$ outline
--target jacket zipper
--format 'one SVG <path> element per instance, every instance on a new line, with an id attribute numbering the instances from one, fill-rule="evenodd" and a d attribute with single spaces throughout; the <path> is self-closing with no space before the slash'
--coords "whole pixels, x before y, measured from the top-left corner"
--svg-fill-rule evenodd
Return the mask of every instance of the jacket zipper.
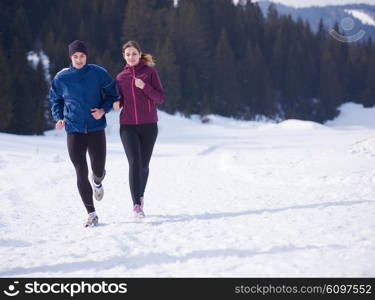
<path id="1" fill-rule="evenodd" d="M 135 81 L 135 69 L 133 66 L 133 69 L 132 86 L 133 103 L 134 107 L 135 117 L 136 124 L 138 124 L 138 119 L 136 103 L 135 93 L 134 89 Z"/>
<path id="2" fill-rule="evenodd" d="M 151 112 L 151 101 L 148 97 L 148 104 L 149 112 Z"/>

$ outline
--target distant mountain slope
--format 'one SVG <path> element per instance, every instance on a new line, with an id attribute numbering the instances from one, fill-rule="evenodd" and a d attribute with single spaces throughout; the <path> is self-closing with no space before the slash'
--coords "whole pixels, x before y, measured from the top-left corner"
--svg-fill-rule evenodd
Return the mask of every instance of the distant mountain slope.
<path id="1" fill-rule="evenodd" d="M 327 29 L 332 29 L 337 21 L 340 29 L 340 33 L 349 36 L 354 34 L 363 29 L 366 33 L 364 37 L 367 39 L 370 37 L 375 41 L 375 5 L 361 4 L 340 5 L 320 6 L 297 8 L 268 1 L 261 1 L 257 2 L 266 16 L 269 5 L 274 4 L 281 15 L 285 15 L 290 14 L 294 20 L 301 18 L 304 20 L 308 20 L 313 31 L 317 31 L 320 19 L 322 19 L 324 24 Z"/>

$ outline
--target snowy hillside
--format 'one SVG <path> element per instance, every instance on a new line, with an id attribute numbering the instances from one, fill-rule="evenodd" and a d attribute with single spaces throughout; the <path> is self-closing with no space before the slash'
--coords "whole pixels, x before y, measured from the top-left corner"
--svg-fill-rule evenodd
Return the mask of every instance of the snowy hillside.
<path id="1" fill-rule="evenodd" d="M 210 124 L 201 124 L 197 118 L 187 119 L 160 113 L 159 135 L 150 167 L 149 183 L 145 196 L 145 220 L 135 220 L 132 215 L 127 162 L 118 134 L 117 113 L 110 113 L 107 132 L 108 148 L 104 200 L 96 205 L 101 225 L 95 228 L 83 229 L 86 214 L 75 185 L 75 173 L 67 153 L 64 132 L 50 131 L 43 137 L 0 134 L 0 276 L 31 277 L 183 277 L 375 277 L 375 108 L 365 109 L 358 105 L 350 103 L 341 107 L 342 114 L 335 120 L 323 125 L 307 121 L 289 120 L 279 123 L 243 122 L 215 116 Z"/>
<path id="2" fill-rule="evenodd" d="M 314 6 L 302 5 L 308 3 L 303 1 L 299 2 L 301 6 L 292 5 L 288 6 L 286 2 L 279 1 L 282 2 L 263 1 L 257 1 L 264 15 L 267 15 L 269 6 L 274 3 L 277 10 L 280 15 L 291 15 L 296 22 L 300 17 L 303 20 L 308 21 L 313 31 L 317 33 L 321 19 L 325 27 L 328 31 L 333 29 L 337 23 L 341 35 L 357 37 L 359 32 L 366 39 L 370 38 L 375 39 L 375 0 L 371 4 L 371 1 L 359 3 L 358 2 L 332 1 L 332 5 L 320 6 L 314 1 Z"/>
<path id="3" fill-rule="evenodd" d="M 320 6 L 337 5 L 358 4 L 364 4 L 375 5 L 375 0 L 268 0 L 276 3 L 280 3 L 284 5 L 296 7 L 301 7 Z M 252 2 L 256 2 L 263 1 L 265 0 L 256 0 Z"/>
<path id="4" fill-rule="evenodd" d="M 347 9 L 349 10 L 344 10 L 349 13 L 354 17 L 361 21 L 364 24 L 375 26 L 375 20 L 372 14 L 371 16 L 368 12 L 359 10 L 351 9 Z"/>

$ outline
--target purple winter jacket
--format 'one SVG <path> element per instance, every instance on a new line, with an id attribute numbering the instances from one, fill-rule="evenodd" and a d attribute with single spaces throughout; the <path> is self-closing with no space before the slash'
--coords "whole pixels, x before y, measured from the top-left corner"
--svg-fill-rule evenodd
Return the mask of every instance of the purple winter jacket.
<path id="1" fill-rule="evenodd" d="M 126 65 L 123 71 L 116 76 L 116 81 L 120 96 L 119 102 L 120 101 L 122 108 L 120 115 L 120 124 L 135 124 L 156 123 L 158 120 L 156 104 L 162 104 L 164 101 L 164 97 L 163 88 L 157 72 L 154 68 L 147 66 L 143 60 L 140 60 L 138 64 L 134 66 Z M 135 86 L 135 78 L 138 78 L 145 82 L 145 87 L 141 89 Z"/>

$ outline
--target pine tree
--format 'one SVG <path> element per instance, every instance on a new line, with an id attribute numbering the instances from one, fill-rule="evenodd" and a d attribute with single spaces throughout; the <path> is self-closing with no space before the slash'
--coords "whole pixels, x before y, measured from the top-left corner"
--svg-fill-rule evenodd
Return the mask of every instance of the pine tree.
<path id="1" fill-rule="evenodd" d="M 252 47 L 250 43 L 248 43 L 244 67 L 246 70 L 242 76 L 247 79 L 247 93 L 241 97 L 247 102 L 244 112 L 247 112 L 247 115 L 243 116 L 247 119 L 251 119 L 258 115 L 262 115 L 270 117 L 275 117 L 277 114 L 277 107 L 275 101 L 275 96 L 273 91 L 271 77 L 267 68 L 265 60 L 258 45 Z"/>
<path id="2" fill-rule="evenodd" d="M 11 50 L 12 55 L 10 61 L 13 70 L 12 75 L 10 78 L 12 83 L 12 89 L 11 96 L 13 100 L 12 113 L 12 118 L 10 123 L 9 130 L 11 133 L 22 134 L 32 134 L 34 126 L 33 125 L 34 120 L 31 112 L 33 111 L 34 105 L 31 92 L 34 88 L 30 79 L 33 75 L 33 71 L 26 58 L 27 51 L 26 45 L 16 37 L 14 39 L 13 46 Z"/>
<path id="3" fill-rule="evenodd" d="M 11 73 L 8 65 L 7 60 L 0 42 L 0 83 L 1 81 L 0 90 L 0 108 L 1 106 L 0 115 L 0 131 L 5 131 L 8 129 L 10 122 L 12 118 L 12 107 L 11 86 L 11 82 L 9 77 Z"/>
<path id="4" fill-rule="evenodd" d="M 320 55 L 322 51 L 325 47 L 326 42 L 328 38 L 327 30 L 325 29 L 323 19 L 320 19 L 320 20 L 317 33 L 316 36 L 317 46 L 315 50 L 318 51 L 315 53 L 318 53 Z"/>
<path id="5" fill-rule="evenodd" d="M 210 18 L 208 24 L 212 33 L 212 38 L 215 45 L 217 44 L 220 38 L 220 36 L 224 28 L 229 35 L 233 34 L 233 40 L 242 41 L 242 37 L 247 33 L 239 31 L 243 28 L 238 24 L 242 25 L 246 21 L 242 14 L 239 14 L 238 11 L 243 11 L 243 9 L 237 9 L 234 5 L 233 1 L 227 0 L 219 0 L 215 1 L 206 1 L 212 6 L 209 8 L 210 12 L 206 16 Z"/>
<path id="6" fill-rule="evenodd" d="M 44 43 L 45 47 L 44 48 L 46 54 L 50 60 L 50 72 L 52 77 L 63 68 L 69 66 L 70 62 L 68 51 L 68 41 L 63 41 L 55 36 L 53 31 L 50 31 L 48 34 Z"/>
<path id="7" fill-rule="evenodd" d="M 280 27 L 280 22 L 278 13 L 275 5 L 271 4 L 268 8 L 267 17 L 266 19 L 264 39 L 264 48 L 265 52 L 264 54 L 266 59 L 272 59 L 272 52 L 275 47 L 274 44 L 277 39 L 277 34 Z"/>
<path id="8" fill-rule="evenodd" d="M 303 96 L 311 102 L 313 98 L 317 95 L 318 75 L 318 68 L 319 66 L 317 58 L 316 58 L 319 54 L 316 47 L 316 42 L 315 37 L 311 30 L 309 22 L 305 21 L 303 32 L 303 38 L 300 44 L 302 51 L 301 55 L 299 58 L 300 63 L 302 63 L 303 67 L 299 73 L 302 74 L 303 82 Z M 309 111 L 310 109 L 307 104 L 305 116 L 307 116 L 311 113 Z"/>
<path id="9" fill-rule="evenodd" d="M 265 19 L 261 10 L 257 3 L 253 3 L 249 0 L 248 2 L 244 0 L 242 6 L 237 6 L 237 12 L 239 15 L 243 15 L 241 22 L 243 24 L 242 27 L 244 27 L 243 31 L 244 35 L 240 39 L 243 40 L 238 42 L 239 46 L 236 57 L 240 59 L 244 59 L 244 53 L 243 53 L 246 48 L 248 39 L 254 43 L 258 44 L 263 55 L 266 55 L 265 40 L 265 31 L 266 33 L 265 24 Z M 238 28 L 242 28 L 240 23 L 236 27 L 236 33 Z M 236 18 L 237 23 L 242 18 Z"/>
<path id="10" fill-rule="evenodd" d="M 30 81 L 33 88 L 31 92 L 32 108 L 29 112 L 29 116 L 32 120 L 32 127 L 29 133 L 41 135 L 47 128 L 47 118 L 46 114 L 47 110 L 47 85 L 46 81 L 43 67 L 40 61 L 33 71 L 31 75 Z"/>
<path id="11" fill-rule="evenodd" d="M 165 41 L 162 46 L 159 46 L 156 52 L 156 60 L 158 72 L 160 76 L 165 92 L 165 97 L 166 101 L 159 108 L 169 113 L 174 113 L 178 111 L 179 107 L 181 107 L 181 91 L 180 72 L 179 67 L 176 63 L 176 57 L 174 47 L 171 38 L 167 37 Z"/>
<path id="12" fill-rule="evenodd" d="M 191 66 L 188 66 L 186 72 L 183 72 L 183 76 L 181 82 L 181 90 L 185 90 L 185 93 L 183 95 L 183 100 L 180 107 L 181 111 L 186 117 L 190 117 L 194 113 L 198 113 L 200 109 L 199 108 L 199 100 L 200 96 L 198 92 L 198 85 L 197 74 L 196 69 Z"/>
<path id="13" fill-rule="evenodd" d="M 369 61 L 367 67 L 366 77 L 367 77 L 365 81 L 366 86 L 363 92 L 363 103 L 365 107 L 371 107 L 375 105 L 375 60 L 374 56 L 373 56 L 369 58 Z"/>
<path id="14" fill-rule="evenodd" d="M 322 121 L 332 119 L 337 116 L 338 112 L 337 108 L 342 100 L 343 94 L 343 87 L 341 82 L 339 78 L 338 69 L 334 62 L 331 51 L 325 51 L 322 56 L 320 68 L 319 85 L 319 93 L 318 98 L 320 102 L 316 118 L 318 121 Z"/>
<path id="15" fill-rule="evenodd" d="M 347 80 L 347 89 L 348 99 L 351 99 L 355 102 L 363 104 L 363 93 L 366 88 L 367 75 L 368 67 L 368 63 L 369 57 L 363 47 L 358 44 L 354 44 L 350 46 L 348 57 Z"/>
<path id="16" fill-rule="evenodd" d="M 208 1 L 190 0 L 180 0 L 175 13 L 175 28 L 173 32 L 173 42 L 176 46 L 176 51 L 179 65 L 181 69 L 182 95 L 190 97 L 192 112 L 199 113 L 202 103 L 204 95 L 211 89 L 211 84 L 212 64 L 210 59 L 214 52 L 208 28 L 207 21 L 200 13 L 200 10 Z M 192 85 L 187 84 L 189 81 Z"/>
<path id="17" fill-rule="evenodd" d="M 225 29 L 223 29 L 220 39 L 218 43 L 215 58 L 215 75 L 213 79 L 214 81 L 214 101 L 215 109 L 219 114 L 229 116 L 235 116 L 236 112 L 240 111 L 239 94 L 238 96 L 239 88 L 239 84 L 237 78 L 236 61 L 228 40 L 227 34 Z"/>
<path id="18" fill-rule="evenodd" d="M 155 26 L 155 20 L 153 17 L 152 5 L 155 0 L 129 0 L 125 10 L 125 19 L 123 25 L 122 42 L 124 43 L 130 40 L 134 40 L 139 43 L 143 51 L 148 52 L 153 52 L 156 47 L 154 38 L 154 34 L 153 29 Z"/>
<path id="19" fill-rule="evenodd" d="M 16 38 L 22 41 L 22 43 L 27 46 L 25 47 L 30 49 L 32 46 L 32 38 L 31 27 L 27 16 L 25 10 L 21 5 L 17 10 L 15 18 L 13 20 L 13 28 L 12 35 Z"/>
<path id="20" fill-rule="evenodd" d="M 277 33 L 276 40 L 273 45 L 272 56 L 270 65 L 272 77 L 272 81 L 274 85 L 274 88 L 279 90 L 284 96 L 284 85 L 286 66 L 286 58 L 288 54 L 288 50 L 290 45 L 287 40 L 285 29 L 284 27 L 280 27 Z M 283 99 L 279 99 L 280 101 Z"/>

